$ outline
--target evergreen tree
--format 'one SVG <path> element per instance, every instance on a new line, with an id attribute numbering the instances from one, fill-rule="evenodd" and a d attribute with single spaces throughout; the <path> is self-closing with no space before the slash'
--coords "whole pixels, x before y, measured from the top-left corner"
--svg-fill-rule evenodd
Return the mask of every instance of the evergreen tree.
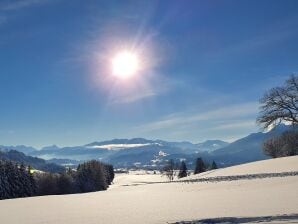
<path id="1" fill-rule="evenodd" d="M 26 168 L 22 163 L 21 165 L 15 164 L 9 161 L 0 161 L 0 199 L 16 198 L 21 197 L 26 197 L 34 195 L 33 186 L 30 181 L 30 177 L 27 172 Z"/>
<path id="2" fill-rule="evenodd" d="M 18 193 L 20 195 L 17 197 L 26 197 L 31 196 L 30 193 L 30 187 L 29 177 L 25 167 L 24 164 L 21 164 L 19 168 L 19 180 L 20 189 Z"/>
<path id="3" fill-rule="evenodd" d="M 57 176 L 56 174 L 44 173 L 39 173 L 41 174 L 36 174 L 36 175 L 37 195 L 41 196 L 42 195 L 54 195 L 59 194 L 57 186 Z"/>
<path id="4" fill-rule="evenodd" d="M 35 179 L 34 179 L 31 166 L 29 166 L 27 170 L 28 174 L 27 172 L 29 179 L 30 187 L 30 191 L 32 192 L 30 192 L 32 196 L 35 195 L 36 195 L 37 191 L 37 187 Z"/>
<path id="5" fill-rule="evenodd" d="M 66 173 L 59 175 L 58 179 L 57 180 L 57 185 L 58 193 L 61 194 L 69 194 L 74 193 L 74 181 L 71 175 L 69 175 Z"/>
<path id="6" fill-rule="evenodd" d="M 14 198 L 18 197 L 17 191 L 18 192 L 19 190 L 19 186 L 17 178 L 18 178 L 16 171 L 17 167 L 11 162 L 9 161 L 5 163 L 6 168 L 6 174 L 8 182 L 8 190 L 9 198 Z"/>
<path id="7" fill-rule="evenodd" d="M 6 169 L 6 164 L 2 161 L 0 161 L 0 199 L 5 199 L 9 198 L 9 185 Z"/>
<path id="8" fill-rule="evenodd" d="M 196 160 L 196 164 L 195 168 L 194 173 L 195 174 L 201 173 L 206 171 L 206 167 L 203 160 L 201 159 L 203 158 L 199 158 Z"/>
<path id="9" fill-rule="evenodd" d="M 216 161 L 213 161 L 211 167 L 212 171 L 213 169 L 217 169 L 218 168 L 216 163 L 214 162 Z"/>
<path id="10" fill-rule="evenodd" d="M 187 176 L 187 169 L 186 165 L 184 161 L 182 161 L 180 167 L 179 173 L 178 174 L 178 178 L 182 178 Z"/>
<path id="11" fill-rule="evenodd" d="M 76 177 L 76 181 L 77 185 L 81 192 L 89 192 L 102 190 L 106 190 L 109 184 L 112 181 L 114 173 L 113 171 L 110 176 L 109 174 L 108 169 L 106 165 L 98 161 L 93 160 L 88 162 L 84 163 L 79 166 L 78 167 Z"/>

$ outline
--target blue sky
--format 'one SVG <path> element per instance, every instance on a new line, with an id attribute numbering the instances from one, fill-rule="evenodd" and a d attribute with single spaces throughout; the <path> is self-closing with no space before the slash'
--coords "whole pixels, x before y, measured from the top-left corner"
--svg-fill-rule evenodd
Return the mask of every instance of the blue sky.
<path id="1" fill-rule="evenodd" d="M 267 89 L 281 84 L 289 75 L 298 71 L 297 59 L 298 55 L 298 2 L 285 0 L 211 1 L 190 0 L 186 1 L 102 1 L 30 0 L 16 1 L 0 0 L 0 144 L 9 145 L 24 144 L 39 147 L 51 144 L 57 144 L 62 146 L 84 144 L 92 141 L 119 138 L 143 137 L 152 139 L 202 141 L 208 139 L 219 139 L 231 141 L 260 129 L 254 124 L 258 111 L 258 100 Z M 143 68 L 135 77 L 125 81 L 111 78 L 110 60 L 116 52 L 125 49 L 138 52 Z"/>

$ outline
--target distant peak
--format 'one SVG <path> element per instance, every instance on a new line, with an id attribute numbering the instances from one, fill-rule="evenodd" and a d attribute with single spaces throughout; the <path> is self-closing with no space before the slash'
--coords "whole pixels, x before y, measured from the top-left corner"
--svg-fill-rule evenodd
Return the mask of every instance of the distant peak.
<path id="1" fill-rule="evenodd" d="M 56 145 L 54 144 L 52 145 L 43 147 L 41 150 L 55 150 L 60 148 Z"/>

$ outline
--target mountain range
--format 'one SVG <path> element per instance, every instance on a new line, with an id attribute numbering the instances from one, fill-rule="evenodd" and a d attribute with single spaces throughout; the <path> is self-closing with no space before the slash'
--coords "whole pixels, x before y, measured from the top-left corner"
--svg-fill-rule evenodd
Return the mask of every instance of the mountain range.
<path id="1" fill-rule="evenodd" d="M 24 153 L 28 155 L 37 157 L 48 160 L 56 163 L 66 165 L 76 164 L 80 161 L 95 159 L 110 163 L 117 167 L 157 167 L 162 165 L 167 159 L 173 159 L 178 161 L 184 159 L 191 167 L 196 157 L 202 157 L 208 162 L 216 161 L 221 166 L 227 166 L 266 159 L 268 158 L 262 153 L 262 144 L 267 139 L 279 135 L 291 127 L 284 125 L 279 125 L 270 131 L 254 133 L 230 143 L 219 140 L 208 140 L 204 142 L 195 144 L 186 141 L 180 142 L 172 142 L 160 140 L 150 140 L 142 138 L 124 139 L 115 139 L 107 141 L 93 142 L 82 146 L 64 147 L 61 148 L 55 145 L 45 147 L 40 150 L 25 146 L 18 146 L 10 147 L 0 146 L 0 148 L 13 149 Z"/>
<path id="2" fill-rule="evenodd" d="M 56 163 L 52 163 L 43 159 L 30 156 L 24 154 L 24 153 L 14 150 L 2 150 L 4 149 L 0 150 L 0 160 L 6 160 L 14 162 L 19 164 L 23 164 L 29 166 L 29 165 L 33 168 L 41 171 L 50 172 L 63 172 L 65 171 L 65 167 L 57 165 Z"/>

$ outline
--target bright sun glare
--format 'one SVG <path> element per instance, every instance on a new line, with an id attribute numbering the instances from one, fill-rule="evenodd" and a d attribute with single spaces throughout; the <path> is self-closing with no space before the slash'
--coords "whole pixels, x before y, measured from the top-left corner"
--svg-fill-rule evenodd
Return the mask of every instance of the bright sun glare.
<path id="1" fill-rule="evenodd" d="M 126 79 L 136 75 L 139 68 L 139 63 L 138 58 L 135 54 L 131 52 L 125 51 L 126 52 L 121 52 L 119 53 L 113 58 L 112 63 L 113 75 L 117 77 L 122 79 Z"/>

